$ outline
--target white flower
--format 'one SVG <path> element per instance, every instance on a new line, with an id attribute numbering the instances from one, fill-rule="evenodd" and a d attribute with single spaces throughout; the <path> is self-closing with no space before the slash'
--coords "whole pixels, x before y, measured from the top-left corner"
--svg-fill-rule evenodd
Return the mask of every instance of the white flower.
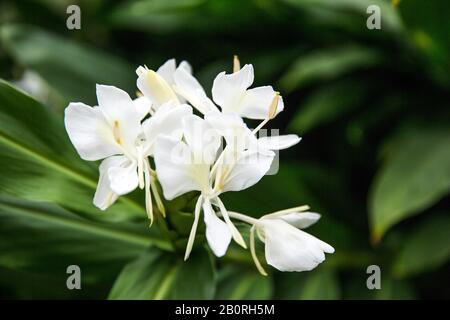
<path id="1" fill-rule="evenodd" d="M 171 102 L 177 104 L 185 102 L 173 91 L 172 87 L 174 84 L 174 75 L 176 68 L 176 63 L 174 59 L 170 59 L 163 64 L 156 72 L 147 68 L 148 67 L 139 66 L 136 70 L 136 74 L 138 75 L 137 86 L 144 96 L 150 100 L 152 104 L 151 113 L 155 112 L 160 106 L 168 102 Z M 182 61 L 179 66 L 180 69 L 186 70 L 187 73 L 191 73 L 191 67 L 186 61 Z"/>
<path id="2" fill-rule="evenodd" d="M 181 105 L 174 107 L 170 104 L 161 106 L 160 111 L 155 113 L 154 117 L 147 119 L 141 126 L 141 121 L 148 115 L 150 108 L 150 103 L 144 96 L 133 101 L 126 92 L 113 86 L 97 85 L 97 97 L 99 106 L 91 107 L 81 103 L 70 103 L 65 112 L 65 126 L 71 141 L 80 155 L 85 160 L 94 161 L 104 159 L 99 168 L 100 174 L 98 186 L 94 198 L 94 204 L 101 209 L 104 210 L 114 203 L 118 196 L 127 194 L 139 187 L 146 190 L 146 206 L 149 217 L 152 221 L 153 215 L 150 190 L 152 190 L 160 210 L 164 215 L 164 208 L 157 192 L 152 171 L 148 159 L 152 154 L 155 138 L 159 133 L 170 134 L 180 125 L 181 117 L 191 113 L 192 109 L 186 105 Z"/>
<path id="3" fill-rule="evenodd" d="M 267 263 L 272 266 L 281 271 L 294 271 L 299 272 L 312 270 L 325 260 L 325 253 L 334 253 L 334 248 L 321 240 L 301 230 L 317 222 L 321 218 L 319 214 L 311 212 L 300 212 L 303 210 L 308 210 L 307 206 L 284 210 L 266 215 L 258 219 L 253 218 L 234 212 L 229 212 L 230 217 L 252 224 L 250 236 L 250 247 L 253 259 L 258 269 L 262 274 L 266 275 L 265 271 L 262 267 L 256 255 L 255 242 L 255 232 L 260 240 L 265 243 L 265 255 Z"/>
<path id="4" fill-rule="evenodd" d="M 221 107 L 224 113 L 234 112 L 243 117 L 253 119 L 261 119 L 272 118 L 284 109 L 283 98 L 277 99 L 277 103 L 274 114 L 270 107 L 276 93 L 271 86 L 264 86 L 248 89 L 252 85 L 254 78 L 253 65 L 247 64 L 241 69 L 231 74 L 221 73 L 215 78 L 212 89 L 212 94 L 214 102 Z"/>
<path id="5" fill-rule="evenodd" d="M 176 104 L 188 102 L 203 114 L 214 111 L 219 111 L 214 104 L 207 96 L 203 88 L 194 76 L 192 76 L 192 68 L 186 61 L 182 61 L 177 68 L 175 59 L 170 59 L 163 64 L 156 72 L 145 67 L 139 66 L 136 71 L 138 76 L 137 83 L 138 88 L 148 99 L 152 101 L 154 111 L 158 109 L 160 105 L 169 102 Z"/>
<path id="6" fill-rule="evenodd" d="M 201 211 L 203 210 L 207 227 L 207 240 L 214 253 L 218 256 L 222 256 L 225 252 L 231 237 L 241 246 L 246 247 L 244 240 L 228 216 L 227 211 L 219 197 L 221 193 L 229 191 L 239 191 L 247 188 L 258 182 L 269 169 L 275 154 L 263 154 L 253 151 L 245 150 L 237 152 L 232 149 L 228 149 L 234 157 L 232 162 L 219 163 L 217 153 L 221 144 L 220 137 L 214 127 L 207 121 L 197 116 L 191 115 L 183 118 L 184 141 L 171 137 L 161 136 L 157 139 L 154 158 L 159 180 L 162 186 L 165 198 L 169 200 L 193 190 L 202 192 L 197 201 L 194 216 L 194 220 L 186 251 L 185 259 L 187 259 L 192 247 Z M 218 208 L 224 219 L 224 222 L 217 217 L 214 207 Z"/>

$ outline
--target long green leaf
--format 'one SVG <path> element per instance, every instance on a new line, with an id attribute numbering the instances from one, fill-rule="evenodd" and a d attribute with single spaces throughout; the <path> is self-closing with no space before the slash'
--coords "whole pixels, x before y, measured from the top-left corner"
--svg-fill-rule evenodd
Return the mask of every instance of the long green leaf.
<path id="1" fill-rule="evenodd" d="M 94 207 L 92 200 L 96 187 L 98 174 L 92 166 L 81 160 L 70 143 L 63 125 L 63 121 L 33 99 L 0 79 L 0 193 L 29 200 L 53 202 L 89 216 L 94 219 L 105 220 L 120 220 L 145 217 L 145 211 L 142 206 L 126 197 L 122 198 L 105 212 Z"/>
<path id="2" fill-rule="evenodd" d="M 280 81 L 281 88 L 289 92 L 293 90 L 317 80 L 330 80 L 342 75 L 353 71 L 360 68 L 366 68 L 372 66 L 380 61 L 380 54 L 373 50 L 363 47 L 349 46 L 312 52 L 308 54 L 299 57 L 283 76 Z"/>
<path id="3" fill-rule="evenodd" d="M 450 134 L 447 129 L 419 129 L 403 136 L 403 139 L 397 142 L 384 166 L 377 175 L 373 184 L 369 199 L 369 209 L 373 240 L 378 240 L 394 224 L 425 209 L 437 201 L 450 191 L 450 143 Z"/>
<path id="4" fill-rule="evenodd" d="M 188 260 L 184 262 L 181 258 L 172 254 L 168 254 L 155 248 L 152 248 L 140 257 L 126 266 L 121 273 L 115 283 L 109 295 L 109 299 L 127 300 L 130 299 L 146 300 L 155 299 L 212 299 L 215 289 L 215 272 L 209 255 L 203 249 L 197 252 L 193 252 Z"/>
<path id="5" fill-rule="evenodd" d="M 34 27 L 22 25 L 5 25 L 0 30 L 0 41 L 6 49 L 8 53 L 22 65 L 37 72 L 53 89 L 67 101 L 82 101 L 92 105 L 96 103 L 95 94 L 95 83 L 114 85 L 126 90 L 130 93 L 134 93 L 135 78 L 134 67 L 120 59 L 111 55 L 60 37 Z"/>
<path id="6" fill-rule="evenodd" d="M 219 282 L 215 299 L 236 300 L 242 299 L 251 300 L 263 300 L 272 298 L 273 290 L 273 281 L 271 276 L 263 276 L 258 273 L 254 267 L 250 269 L 239 265 L 233 264 L 235 265 L 228 265 L 222 268 L 219 273 Z"/>
<path id="7" fill-rule="evenodd" d="M 277 276 L 276 299 L 301 300 L 308 300 L 317 299 L 330 300 L 339 299 L 341 295 L 341 289 L 335 271 L 325 265 L 323 265 L 312 271 L 307 273 L 291 273 L 281 274 Z"/>
<path id="8" fill-rule="evenodd" d="M 93 222 L 52 204 L 27 202 L 10 198 L 0 197 L 0 218 L 2 222 L 0 226 L 0 266 L 10 269 L 32 272 L 38 274 L 56 275 L 65 274 L 67 267 L 72 264 L 80 266 L 82 273 L 82 283 L 87 284 L 103 280 L 111 281 L 124 265 L 144 251 L 152 243 L 163 243 L 163 239 L 156 229 L 146 230 L 145 226 L 121 222 L 117 223 Z"/>
<path id="9" fill-rule="evenodd" d="M 447 215 L 437 216 L 431 216 L 427 221 L 411 234 L 404 238 L 402 248 L 394 262 L 393 271 L 396 276 L 403 277 L 409 276 L 435 268 L 445 263 L 450 257 L 450 240 L 448 234 L 450 227 L 450 219 Z"/>

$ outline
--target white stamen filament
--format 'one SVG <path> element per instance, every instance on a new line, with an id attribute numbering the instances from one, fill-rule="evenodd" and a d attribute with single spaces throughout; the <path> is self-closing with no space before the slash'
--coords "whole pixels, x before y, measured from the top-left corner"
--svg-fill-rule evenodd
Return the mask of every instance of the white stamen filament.
<path id="1" fill-rule="evenodd" d="M 219 207 L 221 213 L 231 232 L 234 240 L 241 246 L 245 249 L 247 248 L 247 247 L 243 238 L 235 226 L 232 222 L 228 213 L 223 203 L 220 199 L 221 198 L 217 197 L 215 198 Z"/>
<path id="2" fill-rule="evenodd" d="M 148 170 L 144 170 L 145 180 L 145 201 L 146 209 L 148 217 L 150 220 L 150 226 L 152 226 L 153 222 L 153 211 L 151 194 L 150 189 L 151 188 L 150 181 L 151 178 Z"/>
<path id="3" fill-rule="evenodd" d="M 265 217 L 270 218 L 268 217 L 272 218 L 282 216 L 290 213 L 297 212 L 303 212 L 308 210 L 311 208 L 307 205 L 301 205 L 303 206 L 299 206 L 282 210 L 278 211 L 265 215 Z"/>
<path id="4" fill-rule="evenodd" d="M 258 258 L 256 253 L 255 240 L 255 226 L 252 226 L 250 230 L 250 249 L 253 260 L 258 270 L 262 275 L 266 276 L 268 275 L 267 273 L 262 266 Z"/>
<path id="5" fill-rule="evenodd" d="M 189 237 L 184 258 L 185 262 L 188 259 L 192 249 L 195 238 L 195 236 L 199 220 L 201 208 L 203 203 L 203 197 L 204 196 L 200 195 L 197 201 L 195 206 L 194 217 L 194 221 L 192 225 Z"/>
<path id="6" fill-rule="evenodd" d="M 164 217 L 166 217 L 166 213 L 165 208 L 157 188 L 156 181 L 154 176 L 150 176 L 150 179 L 151 189 L 157 205 L 158 209 Z M 146 165 L 149 167 L 149 164 Z"/>

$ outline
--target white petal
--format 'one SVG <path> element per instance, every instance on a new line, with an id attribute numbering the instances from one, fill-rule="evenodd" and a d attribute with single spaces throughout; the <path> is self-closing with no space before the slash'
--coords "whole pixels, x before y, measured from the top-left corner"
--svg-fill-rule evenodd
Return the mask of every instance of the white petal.
<path id="1" fill-rule="evenodd" d="M 191 65 L 186 61 L 182 60 L 178 67 L 178 68 L 183 69 L 190 74 L 192 74 L 193 73 Z"/>
<path id="2" fill-rule="evenodd" d="M 102 210 L 106 210 L 110 206 L 117 200 L 118 196 L 110 187 L 110 182 L 109 177 L 107 172 L 110 167 L 120 165 L 123 161 L 123 156 L 113 156 L 103 160 L 99 167 L 100 174 L 98 183 L 96 191 L 94 197 L 93 202 L 95 206 Z"/>
<path id="3" fill-rule="evenodd" d="M 234 113 L 230 113 L 226 114 L 219 112 L 212 112 L 205 115 L 205 120 L 223 137 L 224 137 L 228 145 L 236 150 L 243 150 L 248 147 L 252 144 L 256 143 L 256 139 L 254 135 L 244 122 L 240 116 Z"/>
<path id="4" fill-rule="evenodd" d="M 227 74 L 224 72 L 220 73 L 215 79 L 213 83 L 212 92 L 213 99 L 215 103 L 222 107 L 222 111 L 233 111 L 234 106 L 240 103 L 247 88 L 253 83 L 254 75 L 253 66 L 247 64 L 237 72 L 231 74 Z"/>
<path id="5" fill-rule="evenodd" d="M 208 185 L 209 165 L 193 164 L 191 160 L 191 151 L 185 143 L 167 136 L 160 135 L 156 140 L 154 156 L 158 179 L 161 184 L 163 190 L 164 196 L 167 200 L 171 200 L 178 196 L 193 190 L 201 191 Z"/>
<path id="6" fill-rule="evenodd" d="M 175 93 L 172 89 L 169 83 L 160 75 L 154 71 L 141 67 L 140 67 L 135 71 L 138 75 L 137 86 L 142 93 L 148 98 L 152 101 L 155 110 L 161 105 L 167 102 L 172 101 L 179 103 Z"/>
<path id="7" fill-rule="evenodd" d="M 290 134 L 288 135 L 274 136 L 262 137 L 258 139 L 258 145 L 262 147 L 262 148 L 266 148 L 270 150 L 279 150 L 286 149 L 300 142 L 301 138 L 294 134 Z"/>
<path id="8" fill-rule="evenodd" d="M 293 212 L 295 213 L 291 213 L 280 216 L 279 218 L 287 222 L 293 226 L 300 229 L 304 229 L 314 224 L 320 219 L 321 215 L 317 213 L 311 212 Z"/>
<path id="9" fill-rule="evenodd" d="M 182 124 L 182 119 L 186 116 L 192 114 L 192 108 L 188 105 L 185 104 L 179 105 L 169 102 L 161 106 L 154 115 L 143 123 L 143 129 L 146 139 L 147 150 L 146 151 L 146 155 L 152 155 L 154 151 L 154 143 L 160 134 L 171 136 L 178 140 L 181 139 L 183 133 Z"/>
<path id="10" fill-rule="evenodd" d="M 217 257 L 222 257 L 226 252 L 229 245 L 231 241 L 232 237 L 231 233 L 226 223 L 219 218 L 218 218 L 211 205 L 208 199 L 205 199 L 203 206 L 204 220 L 206 227 L 206 237 L 209 245 L 212 250 Z"/>
<path id="11" fill-rule="evenodd" d="M 195 115 L 190 115 L 183 118 L 182 123 L 183 121 L 184 136 L 187 143 L 193 154 L 195 163 L 212 164 L 216 157 L 221 141 L 217 131 L 205 120 Z"/>
<path id="12" fill-rule="evenodd" d="M 139 116 L 140 120 L 144 119 L 149 113 L 151 108 L 152 102 L 146 97 L 144 95 L 133 100 L 133 104 L 135 108 L 137 113 Z"/>
<path id="13" fill-rule="evenodd" d="M 136 163 L 131 162 L 124 157 L 125 161 L 119 166 L 113 166 L 108 169 L 108 175 L 110 182 L 110 186 L 113 191 L 118 194 L 123 195 L 128 193 L 134 190 L 138 187 L 139 181 Z"/>
<path id="14" fill-rule="evenodd" d="M 174 74 L 175 91 L 188 101 L 192 105 L 203 114 L 213 111 L 218 111 L 216 107 L 213 103 L 207 96 L 203 88 L 200 84 L 195 77 L 194 77 L 187 71 L 185 67 L 178 67 Z"/>
<path id="15" fill-rule="evenodd" d="M 170 85 L 174 85 L 173 75 L 176 69 L 176 62 L 174 58 L 168 60 L 158 68 L 157 73 L 159 75 Z"/>
<path id="16" fill-rule="evenodd" d="M 333 253 L 334 249 L 329 245 L 309 234 L 292 226 L 283 220 L 261 219 L 260 223 L 264 229 L 265 252 L 267 263 L 282 271 L 308 271 L 314 269 L 319 264 L 325 260 L 325 256 L 324 252 Z"/>
<path id="17" fill-rule="evenodd" d="M 102 159 L 112 155 L 123 153 L 115 141 L 113 134 L 110 127 L 103 114 L 97 106 L 93 108 L 82 103 L 70 103 L 65 110 L 65 119 L 64 119 L 66 130 L 72 143 L 80 155 L 82 159 L 94 161 Z"/>
<path id="18" fill-rule="evenodd" d="M 240 191 L 252 186 L 258 182 L 267 172 L 269 170 L 275 155 L 274 153 L 270 154 L 266 154 L 250 151 L 244 151 L 239 156 L 236 164 L 234 165 L 224 181 L 223 192 L 230 191 Z"/>
<path id="19" fill-rule="evenodd" d="M 268 118 L 270 111 L 270 107 L 273 100 L 276 94 L 271 86 L 263 86 L 247 90 L 241 102 L 235 105 L 232 110 L 242 116 L 251 119 L 263 119 Z M 283 105 L 278 102 L 277 109 L 275 115 L 282 111 L 278 108 Z"/>
<path id="20" fill-rule="evenodd" d="M 115 140 L 123 147 L 129 150 L 133 150 L 137 138 L 141 133 L 142 131 L 140 123 L 141 119 L 141 114 L 137 110 L 130 96 L 124 91 L 113 86 L 97 85 L 97 97 L 100 111 L 102 111 L 110 126 L 112 131 L 115 132 Z"/>

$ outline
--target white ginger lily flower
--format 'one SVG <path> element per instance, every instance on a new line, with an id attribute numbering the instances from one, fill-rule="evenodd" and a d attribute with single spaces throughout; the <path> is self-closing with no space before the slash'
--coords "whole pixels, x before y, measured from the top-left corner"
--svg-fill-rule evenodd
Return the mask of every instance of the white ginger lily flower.
<path id="1" fill-rule="evenodd" d="M 246 245 L 241 235 L 228 216 L 227 211 L 219 196 L 222 192 L 243 190 L 257 183 L 269 169 L 275 154 L 260 154 L 254 151 L 244 150 L 238 153 L 233 163 L 215 164 L 217 160 L 217 153 L 221 143 L 220 137 L 212 126 L 206 120 L 194 115 L 183 117 L 184 140 L 175 139 L 171 137 L 163 136 L 158 137 L 155 149 L 155 162 L 159 180 L 162 186 L 165 198 L 169 200 L 193 190 L 201 192 L 195 207 L 194 220 L 186 249 L 185 260 L 189 257 L 192 248 L 201 211 L 204 213 L 204 220 L 207 228 L 206 235 L 208 243 L 216 256 L 220 257 L 224 255 L 232 238 L 246 249 Z M 213 205 L 219 209 L 224 221 L 218 218 L 214 209 Z M 213 175 L 211 168 L 214 164 L 220 174 Z"/>
<path id="2" fill-rule="evenodd" d="M 227 147 L 239 151 L 246 148 L 251 149 L 255 149 L 262 153 L 272 153 L 270 151 L 286 149 L 293 146 L 301 141 L 301 138 L 295 134 L 276 136 L 256 137 L 256 134 L 261 127 L 257 128 L 251 131 L 241 117 L 236 114 L 226 114 L 218 112 L 212 112 L 205 115 L 205 119 L 212 125 L 225 140 L 227 143 Z"/>
<path id="3" fill-rule="evenodd" d="M 248 89 L 252 84 L 254 80 L 254 72 L 252 64 L 247 64 L 241 69 L 236 71 L 239 67 L 235 57 L 235 72 L 230 74 L 222 72 L 216 77 L 213 83 L 212 92 L 213 99 L 216 104 L 220 106 L 223 112 L 228 113 L 232 112 L 246 118 L 255 119 L 265 119 L 268 117 L 273 118 L 284 109 L 284 104 L 281 96 L 277 101 L 275 108 L 271 107 L 274 98 L 277 94 L 271 86 L 264 86 Z M 275 112 L 271 111 L 273 108 Z"/>
<path id="4" fill-rule="evenodd" d="M 154 141 L 151 137 L 160 133 L 171 134 L 173 129 L 179 126 L 181 120 L 178 118 L 193 112 L 190 107 L 183 105 L 168 110 L 170 106 L 161 106 L 161 112 L 156 113 L 153 120 L 147 119 L 142 126 L 141 121 L 148 115 L 150 107 L 149 101 L 142 97 L 133 101 L 126 92 L 113 86 L 97 85 L 97 97 L 99 106 L 91 107 L 82 103 L 70 103 L 65 112 L 65 124 L 69 137 L 82 159 L 92 161 L 104 159 L 99 168 L 100 174 L 98 186 L 94 198 L 94 204 L 99 208 L 104 210 L 114 203 L 120 195 L 124 195 L 134 190 L 138 187 L 145 189 L 147 214 L 152 222 L 153 214 L 150 190 L 152 190 L 159 209 L 164 215 L 164 209 L 155 184 L 152 170 L 149 163 L 148 158 L 152 153 Z"/>
<path id="5" fill-rule="evenodd" d="M 197 80 L 192 74 L 192 68 L 186 61 L 182 61 L 177 68 L 175 59 L 170 59 L 163 64 L 156 72 L 141 66 L 137 68 L 136 72 L 138 76 L 137 85 L 139 89 L 152 103 L 151 113 L 155 111 L 163 104 L 169 102 L 176 104 L 188 102 L 203 114 L 214 111 L 219 111 L 214 104 L 207 96 L 203 88 Z"/>
<path id="6" fill-rule="evenodd" d="M 304 211 L 309 209 L 308 205 L 294 208 L 288 209 L 269 214 L 257 219 L 235 212 L 229 212 L 230 217 L 243 221 L 252 225 L 250 236 L 250 248 L 253 259 L 257 268 L 263 276 L 267 274 L 257 258 L 255 246 L 255 232 L 260 240 L 265 244 L 265 255 L 267 263 L 272 266 L 281 271 L 294 271 L 299 272 L 312 270 L 325 260 L 325 253 L 334 253 L 334 248 L 321 240 L 301 230 L 308 227 L 317 222 L 320 218 L 320 214 Z"/>
<path id="7" fill-rule="evenodd" d="M 137 86 L 144 96 L 150 100 L 152 104 L 151 113 L 155 112 L 160 106 L 168 102 L 171 102 L 177 104 L 183 103 L 186 101 L 174 92 L 172 88 L 174 84 L 174 75 L 177 68 L 176 63 L 175 59 L 170 59 L 163 64 L 156 72 L 147 68 L 146 66 L 139 66 L 136 70 L 136 74 L 138 75 Z M 192 74 L 192 68 L 186 61 L 182 61 L 178 67 L 180 70 L 184 70 L 188 74 Z"/>

